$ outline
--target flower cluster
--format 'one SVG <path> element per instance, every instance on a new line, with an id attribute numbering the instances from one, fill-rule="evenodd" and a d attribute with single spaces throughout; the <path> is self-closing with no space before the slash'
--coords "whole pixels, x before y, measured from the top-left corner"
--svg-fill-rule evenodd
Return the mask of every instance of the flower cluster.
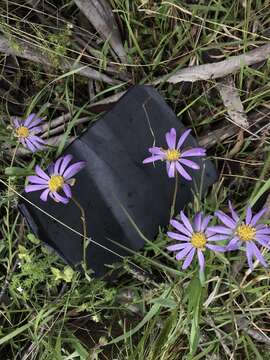
<path id="1" fill-rule="evenodd" d="M 210 226 L 214 216 L 206 216 L 201 212 L 197 213 L 194 218 L 190 221 L 182 210 L 178 219 L 172 219 L 169 224 L 176 230 L 167 232 L 168 237 L 178 242 L 167 247 L 167 250 L 177 252 L 176 259 L 183 260 L 182 269 L 189 267 L 196 254 L 201 272 L 205 269 L 205 255 L 206 251 L 224 252 L 242 249 L 246 252 L 247 261 L 250 269 L 253 269 L 253 258 L 256 258 L 265 268 L 267 264 L 259 248 L 264 247 L 270 249 L 270 228 L 266 225 L 258 222 L 267 210 L 262 210 L 253 216 L 251 208 L 247 208 L 245 219 L 241 219 L 229 201 L 230 216 L 221 211 L 215 212 L 215 217 L 220 221 L 220 225 Z M 51 164 L 46 174 L 37 164 L 35 170 L 36 174 L 28 177 L 29 184 L 24 188 L 26 192 L 42 191 L 40 199 L 46 202 L 49 196 L 56 202 L 67 204 L 72 197 L 71 187 L 75 184 L 74 176 L 85 166 L 85 162 L 81 161 L 70 164 L 73 159 L 73 155 L 66 155 L 57 159 L 55 163 Z M 156 146 L 149 148 L 150 156 L 143 161 L 144 164 L 153 163 L 157 161 L 165 161 L 168 177 L 173 178 L 179 173 L 185 180 L 192 181 L 191 175 L 186 171 L 185 167 L 195 170 L 199 170 L 199 166 L 193 159 L 197 157 L 202 157 L 206 155 L 205 149 L 200 147 L 183 149 L 183 145 L 192 130 L 185 130 L 177 142 L 176 131 L 173 127 L 165 136 L 168 148 L 166 149 Z M 31 113 L 25 120 L 14 118 L 15 133 L 21 143 L 33 152 L 43 148 L 44 141 L 36 135 L 40 130 L 42 119 Z"/>
<path id="2" fill-rule="evenodd" d="M 267 210 L 265 208 L 253 216 L 250 206 L 246 212 L 245 220 L 243 221 L 233 208 L 230 202 L 229 203 L 231 216 L 227 215 L 221 211 L 215 212 L 215 215 L 223 225 L 209 226 L 210 221 L 214 218 L 211 216 L 205 216 L 201 213 L 196 214 L 194 221 L 190 221 L 182 211 L 180 214 L 180 221 L 176 220 L 171 220 L 170 224 L 179 232 L 172 232 L 170 231 L 166 234 L 172 239 L 179 241 L 178 243 L 167 247 L 168 251 L 177 251 L 176 259 L 181 260 L 185 258 L 182 268 L 185 269 L 190 265 L 196 253 L 199 261 L 200 271 L 204 271 L 205 262 L 204 253 L 206 249 L 220 252 L 231 251 L 241 249 L 245 250 L 248 263 L 250 269 L 253 270 L 253 257 L 257 259 L 265 268 L 267 264 L 257 245 L 270 249 L 270 228 L 266 225 L 258 222 Z M 228 242 L 227 245 L 220 246 L 213 243 L 221 241 Z"/>

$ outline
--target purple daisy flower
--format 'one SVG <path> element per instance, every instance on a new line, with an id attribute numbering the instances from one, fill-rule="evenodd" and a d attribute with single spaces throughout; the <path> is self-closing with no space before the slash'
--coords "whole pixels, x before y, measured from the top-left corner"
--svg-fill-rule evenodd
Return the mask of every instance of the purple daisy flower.
<path id="1" fill-rule="evenodd" d="M 228 236 L 214 234 L 213 232 L 210 233 L 208 229 L 208 225 L 213 216 L 204 216 L 201 212 L 196 214 L 194 220 L 193 225 L 181 210 L 180 216 L 181 222 L 175 220 L 171 220 L 170 223 L 179 233 L 169 231 L 167 234 L 170 238 L 180 241 L 179 243 L 167 247 L 167 250 L 172 251 L 179 251 L 176 255 L 176 260 L 181 260 L 186 257 L 186 258 L 183 264 L 182 269 L 186 269 L 191 263 L 196 252 L 199 260 L 200 271 L 203 271 L 205 266 L 205 259 L 203 253 L 207 248 L 214 251 L 223 252 L 227 249 L 223 246 L 212 244 L 213 242 L 218 241 L 226 240 Z"/>
<path id="2" fill-rule="evenodd" d="M 37 134 L 41 131 L 40 124 L 43 120 L 42 118 L 38 118 L 36 114 L 32 113 L 34 114 L 31 114 L 24 120 L 20 118 L 16 117 L 13 120 L 13 125 L 15 129 L 15 135 L 19 140 L 23 146 L 29 149 L 30 151 L 35 152 L 35 151 L 43 149 L 44 145 L 46 144 L 40 137 L 35 134 Z"/>
<path id="3" fill-rule="evenodd" d="M 222 234 L 227 236 L 227 239 L 230 239 L 226 249 L 230 251 L 239 249 L 242 245 L 245 247 L 246 255 L 249 267 L 252 271 L 253 267 L 252 258 L 255 257 L 266 268 L 267 264 L 263 256 L 257 246 L 256 242 L 260 245 L 270 249 L 270 229 L 267 225 L 261 224 L 257 224 L 260 219 L 267 210 L 266 207 L 253 216 L 252 215 L 252 211 L 250 207 L 247 208 L 245 220 L 241 222 L 239 216 L 232 207 L 231 202 L 229 202 L 229 205 L 231 216 L 226 215 L 223 211 L 217 211 L 215 214 L 218 218 L 225 226 L 221 225 L 211 227 L 208 229 L 210 232 Z"/>
<path id="4" fill-rule="evenodd" d="M 28 192 L 43 190 L 40 199 L 47 202 L 48 194 L 54 201 L 64 203 L 62 204 L 67 204 L 72 197 L 71 188 L 75 183 L 73 176 L 79 172 L 85 165 L 84 161 L 79 162 L 69 165 L 73 157 L 72 155 L 66 155 L 59 158 L 55 163 L 50 165 L 48 169 L 48 174 L 43 171 L 38 165 L 35 168 L 36 175 L 28 177 L 28 181 L 32 184 L 25 186 L 25 191 Z M 61 190 L 62 195 L 58 194 Z"/>
<path id="5" fill-rule="evenodd" d="M 145 159 L 143 162 L 145 164 L 161 160 L 166 162 L 167 173 L 170 178 L 175 177 L 176 171 L 187 180 L 192 180 L 192 178 L 184 168 L 183 165 L 195 170 L 199 170 L 199 165 L 193 161 L 187 158 L 194 157 L 200 157 L 206 155 L 206 149 L 198 147 L 189 149 L 182 152 L 181 148 L 191 131 L 191 129 L 186 130 L 180 137 L 176 145 L 176 131 L 174 127 L 168 132 L 166 134 L 166 141 L 169 149 L 165 149 L 158 147 L 153 147 L 148 149 L 151 154 L 151 156 Z"/>

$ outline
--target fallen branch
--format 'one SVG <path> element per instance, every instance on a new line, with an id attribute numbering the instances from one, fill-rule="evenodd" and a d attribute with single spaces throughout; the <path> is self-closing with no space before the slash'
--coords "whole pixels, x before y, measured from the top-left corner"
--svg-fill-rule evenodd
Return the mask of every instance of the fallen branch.
<path id="1" fill-rule="evenodd" d="M 17 56 L 46 66 L 55 67 L 52 60 L 50 58 L 45 52 L 43 53 L 36 47 L 32 45 L 25 41 L 12 39 L 13 43 L 4 37 L 0 35 L 0 52 L 10 55 Z M 105 82 L 111 84 L 117 84 L 120 82 L 108 76 L 97 71 L 75 60 L 73 61 L 67 59 L 62 56 L 58 56 L 58 54 L 54 54 L 57 58 L 58 63 L 58 67 L 63 71 L 73 71 L 82 76 L 92 79 Z"/>
<path id="2" fill-rule="evenodd" d="M 51 128 L 41 135 L 42 138 L 45 139 L 52 136 L 53 135 L 59 134 L 65 132 L 66 128 L 67 130 L 67 126 L 66 122 L 63 122 L 62 124 L 58 126 L 51 129 Z M 86 123 L 90 121 L 90 118 L 88 117 L 82 117 L 84 118 L 80 118 L 75 121 L 74 126 L 78 126 L 77 125 Z"/>
<path id="3" fill-rule="evenodd" d="M 258 328 L 254 322 L 253 321 L 253 325 L 255 325 L 257 329 L 257 330 L 251 328 L 250 326 L 252 323 L 246 318 L 241 318 L 237 320 L 237 324 L 241 330 L 245 332 L 250 336 L 257 341 L 268 345 L 269 347 L 270 343 L 270 339 L 259 327 Z"/>
<path id="4" fill-rule="evenodd" d="M 75 0 L 75 2 L 78 7 L 84 14 L 100 34 L 104 40 L 109 42 L 113 50 L 118 56 L 122 62 L 126 62 L 126 56 L 117 24 L 114 18 L 112 10 L 110 4 L 105 0 Z"/>
<path id="5" fill-rule="evenodd" d="M 168 77 L 168 75 L 159 79 L 154 82 L 154 84 L 158 84 L 164 81 L 172 83 L 178 83 L 183 81 L 192 82 L 203 80 L 207 80 L 219 78 L 224 77 L 237 71 L 242 67 L 251 65 L 267 59 L 270 57 L 270 42 L 260 47 L 240 55 L 230 57 L 227 59 L 219 62 L 189 67 L 184 68 L 179 70 L 172 75 Z"/>
<path id="6" fill-rule="evenodd" d="M 238 132 L 238 127 L 229 125 L 215 130 L 210 131 L 210 132 L 203 136 L 198 140 L 199 145 L 206 148 L 210 148 L 215 145 L 234 135 Z"/>

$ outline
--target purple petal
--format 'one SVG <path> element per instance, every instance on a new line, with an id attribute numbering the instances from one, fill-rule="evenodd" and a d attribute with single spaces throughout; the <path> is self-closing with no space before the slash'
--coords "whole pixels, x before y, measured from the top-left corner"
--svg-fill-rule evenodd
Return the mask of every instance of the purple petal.
<path id="1" fill-rule="evenodd" d="M 193 233 L 194 232 L 191 224 L 190 223 L 189 219 L 186 216 L 182 210 L 180 213 L 180 215 L 182 222 L 187 229 L 188 229 L 190 233 Z"/>
<path id="2" fill-rule="evenodd" d="M 185 248 L 176 254 L 176 260 L 180 260 L 186 256 L 192 249 L 193 251 L 193 248 L 191 244 L 184 244 L 186 245 Z"/>
<path id="3" fill-rule="evenodd" d="M 255 239 L 259 239 L 267 242 L 270 242 L 270 236 L 265 234 L 261 235 L 260 234 L 256 234 L 255 237 Z"/>
<path id="4" fill-rule="evenodd" d="M 194 255 L 196 251 L 196 250 L 194 247 L 187 256 L 183 264 L 182 269 L 186 269 L 191 263 L 193 259 Z"/>
<path id="5" fill-rule="evenodd" d="M 245 219 L 246 223 L 246 224 L 250 224 L 250 222 L 252 218 L 252 211 L 250 207 L 247 208 L 246 217 L 246 221 Z"/>
<path id="6" fill-rule="evenodd" d="M 221 211 L 216 211 L 215 214 L 219 219 L 222 222 L 228 227 L 231 229 L 235 229 L 236 225 L 237 225 L 235 221 L 227 215 Z"/>
<path id="7" fill-rule="evenodd" d="M 201 212 L 200 212 L 196 214 L 195 217 L 194 222 L 194 226 L 196 231 L 199 232 L 201 231 L 202 213 Z"/>
<path id="8" fill-rule="evenodd" d="M 187 237 L 183 235 L 175 233 L 176 232 L 167 232 L 167 236 L 173 239 L 181 241 L 190 241 L 190 238 Z"/>
<path id="9" fill-rule="evenodd" d="M 42 118 L 38 118 L 34 119 L 31 123 L 31 124 L 27 125 L 29 126 L 27 127 L 33 131 L 33 128 L 40 124 L 40 123 L 44 121 Z M 39 130 L 41 130 L 40 128 Z"/>
<path id="10" fill-rule="evenodd" d="M 239 221 L 239 217 L 233 208 L 232 205 L 231 201 L 227 202 L 229 203 L 229 206 L 232 217 L 236 223 Z"/>
<path id="11" fill-rule="evenodd" d="M 237 236 L 233 238 L 229 243 L 226 248 L 228 251 L 232 251 L 237 250 L 240 246 L 240 241 L 238 237 Z"/>
<path id="12" fill-rule="evenodd" d="M 20 119 L 16 117 L 13 119 L 13 123 L 16 129 L 19 127 L 20 127 Z"/>
<path id="13" fill-rule="evenodd" d="M 217 245 L 206 244 L 206 246 L 207 248 L 217 252 L 224 252 L 228 249 L 224 246 L 221 246 Z"/>
<path id="14" fill-rule="evenodd" d="M 204 255 L 203 254 L 202 250 L 198 249 L 197 252 L 199 263 L 201 273 L 202 272 L 204 271 L 205 263 Z"/>
<path id="15" fill-rule="evenodd" d="M 42 178 L 48 180 L 50 179 L 48 175 L 41 169 L 39 165 L 36 165 L 35 170 L 36 174 Z"/>
<path id="16" fill-rule="evenodd" d="M 161 148 L 157 147 L 152 147 L 147 150 L 153 155 L 162 155 L 160 156 L 165 157 L 165 153 L 163 149 L 162 151 Z"/>
<path id="17" fill-rule="evenodd" d="M 54 165 L 54 169 L 53 171 L 54 175 L 60 175 L 59 170 L 61 164 L 63 160 L 63 159 L 62 155 L 61 157 L 59 157 L 56 161 Z"/>
<path id="18" fill-rule="evenodd" d="M 29 127 L 29 124 L 34 120 L 32 119 L 36 118 L 36 114 L 34 113 L 30 114 L 24 121 L 24 126 Z"/>
<path id="19" fill-rule="evenodd" d="M 65 194 L 68 198 L 71 198 L 72 196 L 71 189 L 69 185 L 68 184 L 64 184 L 63 186 L 63 190 Z"/>
<path id="20" fill-rule="evenodd" d="M 207 216 L 206 216 L 203 218 L 200 231 L 203 232 L 204 232 L 212 218 L 213 217 L 209 215 Z"/>
<path id="21" fill-rule="evenodd" d="M 248 242 L 246 248 L 246 255 L 249 267 L 252 272 L 253 268 L 253 264 L 252 260 L 253 254 L 253 250 L 251 246 L 250 248 L 250 242 Z"/>
<path id="22" fill-rule="evenodd" d="M 167 250 L 171 251 L 175 251 L 180 250 L 186 248 L 186 244 L 173 244 L 175 245 L 171 245 L 166 248 Z"/>
<path id="23" fill-rule="evenodd" d="M 34 127 L 28 130 L 31 130 L 31 134 L 34 135 L 35 135 L 41 132 L 42 128 L 43 127 L 37 126 Z M 39 139 L 42 141 L 43 141 L 41 138 Z"/>
<path id="24" fill-rule="evenodd" d="M 223 241 L 228 239 L 228 235 L 213 235 L 209 237 L 208 236 L 207 241 L 213 242 L 211 241 Z"/>
<path id="25" fill-rule="evenodd" d="M 199 165 L 192 161 L 187 159 L 183 159 L 181 157 L 178 161 L 182 164 L 187 166 L 193 169 L 197 170 L 201 167 Z"/>
<path id="26" fill-rule="evenodd" d="M 255 226 L 257 230 L 262 229 L 263 229 L 268 226 L 264 224 L 259 224 Z"/>
<path id="27" fill-rule="evenodd" d="M 166 161 L 166 166 L 167 174 L 169 177 L 170 163 L 169 161 L 168 161 Z"/>
<path id="28" fill-rule="evenodd" d="M 26 186 L 25 187 L 25 191 L 26 193 L 31 192 L 32 192 L 45 189 L 47 188 L 47 185 L 28 185 Z"/>
<path id="29" fill-rule="evenodd" d="M 175 162 L 171 162 L 169 168 L 168 175 L 171 179 L 172 178 L 175 176 Z"/>
<path id="30" fill-rule="evenodd" d="M 36 147 L 31 143 L 33 142 L 31 142 L 26 138 L 24 139 L 26 143 L 26 147 L 32 152 L 35 152 L 37 150 Z"/>
<path id="31" fill-rule="evenodd" d="M 270 244 L 269 239 L 267 242 L 266 240 L 262 238 L 257 238 L 257 237 L 255 238 L 258 243 L 263 246 L 269 249 L 270 249 Z"/>
<path id="32" fill-rule="evenodd" d="M 250 240 L 249 244 L 252 249 L 253 254 L 264 267 L 267 267 L 268 266 L 263 256 L 255 244 L 251 241 Z"/>
<path id="33" fill-rule="evenodd" d="M 36 148 L 38 150 L 43 150 L 45 145 L 47 145 L 45 141 L 44 141 L 38 137 L 33 135 L 32 135 L 28 138 Z"/>
<path id="34" fill-rule="evenodd" d="M 86 163 L 87 162 L 82 161 L 74 164 L 67 168 L 65 172 L 64 171 L 63 176 L 65 179 L 69 179 L 70 178 L 76 174 L 82 169 L 85 167 Z"/>
<path id="35" fill-rule="evenodd" d="M 53 175 L 54 164 L 52 163 L 50 163 L 47 169 L 47 171 L 50 177 Z"/>
<path id="36" fill-rule="evenodd" d="M 41 146 L 46 144 L 46 142 L 38 136 L 32 134 L 28 137 L 28 141 L 29 139 L 35 146 L 40 147 L 41 147 Z"/>
<path id="37" fill-rule="evenodd" d="M 32 183 L 35 184 L 48 184 L 48 180 L 46 180 L 37 176 L 28 176 L 27 180 Z"/>
<path id="38" fill-rule="evenodd" d="M 178 172 L 179 172 L 181 176 L 185 178 L 186 180 L 191 181 L 192 179 L 192 178 L 186 171 L 178 161 L 176 163 L 176 168 Z"/>
<path id="39" fill-rule="evenodd" d="M 50 193 L 51 197 L 57 202 L 62 202 L 60 203 L 67 204 L 69 201 L 69 199 L 62 196 L 56 192 L 52 193 Z"/>
<path id="40" fill-rule="evenodd" d="M 185 132 L 181 135 L 177 144 L 177 149 L 181 149 L 180 148 L 183 144 L 190 133 L 191 131 L 191 129 L 186 129 L 188 130 L 184 131 Z"/>
<path id="41" fill-rule="evenodd" d="M 172 128 L 169 133 L 168 131 L 166 134 L 166 141 L 169 148 L 170 149 L 175 149 L 176 143 L 176 132 L 175 128 Z"/>
<path id="42" fill-rule="evenodd" d="M 258 231 L 256 226 L 256 234 L 261 235 L 263 235 L 270 234 L 270 228 L 268 228 L 265 224 L 265 228 L 262 228 L 260 229 Z"/>
<path id="43" fill-rule="evenodd" d="M 42 150 L 43 149 L 43 145 L 42 145 L 34 140 L 33 140 L 29 138 L 27 140 L 26 138 L 26 143 L 28 148 L 33 152 L 35 152 L 39 150 Z"/>
<path id="44" fill-rule="evenodd" d="M 192 149 L 184 151 L 182 154 L 182 158 L 184 157 L 188 157 L 205 156 L 206 154 L 206 150 L 203 148 L 192 148 Z"/>
<path id="45" fill-rule="evenodd" d="M 184 234 L 188 236 L 189 237 L 193 236 L 192 235 L 192 233 L 185 227 L 176 220 L 171 220 L 170 223 L 173 227 L 177 229 L 179 232 Z"/>
<path id="46" fill-rule="evenodd" d="M 251 227 L 252 226 L 255 226 L 256 224 L 259 220 L 264 214 L 264 213 L 268 211 L 268 208 L 264 208 L 255 215 L 253 217 L 250 222 Z"/>
<path id="47" fill-rule="evenodd" d="M 232 234 L 232 230 L 228 228 L 223 226 L 218 225 L 216 226 L 208 227 L 207 231 L 210 235 L 210 233 L 214 233 L 221 234 L 230 235 Z"/>
<path id="48" fill-rule="evenodd" d="M 40 197 L 41 200 L 46 201 L 47 201 L 48 195 L 50 191 L 50 189 L 47 189 L 43 191 Z"/>
<path id="49" fill-rule="evenodd" d="M 163 157 L 159 155 L 154 155 L 152 156 L 151 156 L 143 160 L 143 164 L 145 164 L 161 160 L 163 159 Z"/>

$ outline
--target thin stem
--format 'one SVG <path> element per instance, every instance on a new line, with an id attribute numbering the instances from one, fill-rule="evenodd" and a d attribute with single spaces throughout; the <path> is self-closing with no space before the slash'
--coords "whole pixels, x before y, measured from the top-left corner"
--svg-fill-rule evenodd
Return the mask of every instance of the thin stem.
<path id="1" fill-rule="evenodd" d="M 77 206 L 81 213 L 81 219 L 83 227 L 83 267 L 86 272 L 87 269 L 86 255 L 86 251 L 88 240 L 87 234 L 86 219 L 85 212 L 83 208 L 77 200 L 73 197 L 72 198 L 72 199 L 76 206 Z"/>
<path id="2" fill-rule="evenodd" d="M 176 170 L 175 179 L 175 185 L 173 197 L 172 202 L 170 215 L 170 219 L 172 219 L 174 215 L 175 210 L 175 206 L 176 200 L 178 189 L 178 173 Z"/>
<path id="3" fill-rule="evenodd" d="M 10 198 L 11 194 L 10 193 L 11 182 L 11 178 L 9 175 L 8 180 L 7 203 L 7 209 L 6 214 L 7 214 L 8 240 L 9 258 L 8 270 L 10 270 L 10 269 L 12 262 L 12 236 L 10 232 L 10 225 L 9 227 L 10 221 L 9 222 L 10 212 Z M 18 141 L 14 150 L 11 161 L 10 166 L 10 168 L 12 168 L 15 160 L 16 155 L 19 145 L 19 141 Z"/>

